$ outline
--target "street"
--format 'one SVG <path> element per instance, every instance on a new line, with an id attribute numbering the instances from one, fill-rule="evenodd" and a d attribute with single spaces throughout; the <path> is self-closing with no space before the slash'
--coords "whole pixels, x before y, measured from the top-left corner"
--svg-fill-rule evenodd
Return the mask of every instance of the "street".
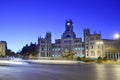
<path id="1" fill-rule="evenodd" d="M 27 64 L 21 64 L 17 65 L 19 64 L 13 65 L 0 65 L 0 80 L 120 80 L 120 65 L 111 65 L 95 64 L 36 64 L 31 63 Z"/>

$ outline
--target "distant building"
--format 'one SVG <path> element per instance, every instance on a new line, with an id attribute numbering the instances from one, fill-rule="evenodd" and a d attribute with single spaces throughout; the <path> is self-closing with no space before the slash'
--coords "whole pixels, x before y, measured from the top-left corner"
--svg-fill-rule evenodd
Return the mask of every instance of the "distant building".
<path id="1" fill-rule="evenodd" d="M 108 59 L 119 59 L 120 57 L 120 40 L 104 39 L 102 39 L 103 43 L 103 50 L 102 48 L 103 53 L 103 57 L 106 57 Z"/>
<path id="2" fill-rule="evenodd" d="M 6 55 L 7 45 L 6 41 L 0 41 L 0 56 L 5 56 Z"/>
<path id="3" fill-rule="evenodd" d="M 118 40 L 105 39 L 101 39 L 101 33 L 97 34 L 99 33 L 94 32 L 94 34 L 91 34 L 89 29 L 84 29 L 84 41 L 85 55 L 86 58 L 98 58 L 99 56 L 104 58 L 105 57 L 109 59 L 118 59 L 120 56 L 119 49 L 120 51 L 119 47 L 120 49 L 120 42 L 119 44 L 120 41 Z"/>
<path id="4" fill-rule="evenodd" d="M 41 57 L 51 57 L 49 56 L 54 57 L 59 57 L 63 56 L 66 51 L 68 54 L 71 53 L 75 53 L 76 56 L 83 57 L 84 55 L 84 45 L 82 41 L 82 40 L 81 36 L 80 38 L 76 38 L 76 35 L 74 31 L 73 30 L 73 24 L 72 20 L 66 20 L 65 27 L 65 32 L 62 34 L 61 39 L 57 39 L 56 38 L 55 43 L 51 43 L 51 33 L 46 33 L 46 37 L 44 38 L 38 38 L 38 50 Z"/>
<path id="5" fill-rule="evenodd" d="M 74 31 L 73 30 L 73 24 L 72 20 L 66 20 L 65 26 L 65 30 L 61 37 L 61 39 L 57 39 L 56 38 L 55 43 L 52 44 L 52 56 L 55 57 L 62 57 L 60 56 L 64 55 L 65 52 L 68 52 L 68 54 L 71 53 L 75 53 L 76 57 L 79 56 L 79 57 L 83 57 L 84 55 L 84 48 L 83 44 L 82 39 L 81 37 L 77 38 L 76 39 L 76 35 Z"/>
<path id="6" fill-rule="evenodd" d="M 84 36 L 82 37 L 84 37 L 84 41 L 82 43 L 82 38 L 80 37 L 76 37 L 76 35 L 74 31 L 73 30 L 73 24 L 72 20 L 66 20 L 65 26 L 65 30 L 62 35 L 61 38 L 62 39 L 55 39 L 55 43 L 52 43 L 51 40 L 51 36 L 52 36 L 50 32 L 46 33 L 46 34 L 45 38 L 43 38 L 39 37 L 38 40 L 38 48 L 39 56 L 42 57 L 61 57 L 67 53 L 67 54 L 74 53 L 76 57 L 83 57 L 96 59 L 97 58 L 100 56 L 101 57 L 107 57 L 108 59 L 115 58 L 113 59 L 118 59 L 120 56 L 120 54 L 118 54 L 120 49 L 119 50 L 120 46 L 120 40 L 114 40 L 106 39 L 102 39 L 101 33 L 97 33 L 95 32 L 92 34 L 91 34 L 89 29 L 84 29 L 83 32 Z"/>
<path id="7" fill-rule="evenodd" d="M 51 41 L 51 33 L 49 32 L 48 34 L 47 32 L 45 38 L 43 38 L 39 37 L 38 40 L 38 48 L 39 56 L 42 57 L 50 57 L 52 53 L 51 50 L 52 52 L 52 48 L 51 44 L 52 46 Z"/>
<path id="8" fill-rule="evenodd" d="M 100 56 L 102 56 L 101 48 L 102 48 L 101 38 L 101 34 L 99 32 L 99 34 L 95 32 L 93 33 L 95 34 L 91 34 L 89 29 L 84 29 L 84 43 L 85 53 L 85 57 L 88 58 L 96 58 Z M 99 49 L 97 45 L 98 45 L 97 42 L 100 42 L 101 46 L 100 44 Z"/>

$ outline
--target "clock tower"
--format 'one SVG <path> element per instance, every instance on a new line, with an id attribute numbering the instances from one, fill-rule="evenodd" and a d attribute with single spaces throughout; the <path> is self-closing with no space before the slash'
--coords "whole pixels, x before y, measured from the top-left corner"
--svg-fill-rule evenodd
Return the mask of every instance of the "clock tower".
<path id="1" fill-rule="evenodd" d="M 65 31 L 62 36 L 63 40 L 65 38 L 76 38 L 76 35 L 73 31 L 73 23 L 71 19 L 70 20 L 66 20 L 65 27 Z"/>
<path id="2" fill-rule="evenodd" d="M 73 31 L 73 24 L 72 20 L 66 20 L 66 25 L 65 23 L 66 29 L 65 31 Z"/>

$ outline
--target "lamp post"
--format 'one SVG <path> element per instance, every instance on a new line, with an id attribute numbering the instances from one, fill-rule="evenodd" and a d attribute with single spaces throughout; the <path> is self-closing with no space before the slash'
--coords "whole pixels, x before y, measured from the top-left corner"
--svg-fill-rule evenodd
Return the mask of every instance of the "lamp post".
<path id="1" fill-rule="evenodd" d="M 103 41 L 97 41 L 96 44 L 99 45 L 100 45 L 101 53 L 101 57 L 103 57 L 103 48 L 102 44 L 103 46 Z"/>
<path id="2" fill-rule="evenodd" d="M 114 35 L 115 39 L 119 40 L 118 41 L 118 61 L 120 61 L 120 33 L 118 33 Z"/>

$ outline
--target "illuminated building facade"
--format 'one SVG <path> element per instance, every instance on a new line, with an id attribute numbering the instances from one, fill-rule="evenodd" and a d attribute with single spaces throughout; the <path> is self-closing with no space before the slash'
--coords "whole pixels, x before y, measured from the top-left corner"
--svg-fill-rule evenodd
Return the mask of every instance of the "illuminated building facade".
<path id="1" fill-rule="evenodd" d="M 84 42 L 85 56 L 87 58 L 95 58 L 102 57 L 102 58 L 106 57 L 108 59 L 118 59 L 120 56 L 119 51 L 120 45 L 119 40 L 107 39 L 101 39 L 101 33 L 97 34 L 99 33 L 94 32 L 94 34 L 91 34 L 89 29 L 84 29 Z"/>
<path id="2" fill-rule="evenodd" d="M 55 57 L 59 57 L 63 56 L 66 51 L 68 54 L 71 53 L 75 53 L 75 56 L 83 57 L 84 55 L 84 45 L 82 41 L 82 38 L 81 37 L 77 38 L 76 39 L 76 35 L 74 31 L 73 30 L 73 24 L 72 20 L 66 20 L 65 26 L 65 30 L 61 37 L 61 39 L 57 39 L 56 38 L 55 43 L 51 43 L 51 33 L 47 33 L 45 38 L 39 38 L 38 41 L 38 50 L 41 57 L 52 57 L 50 56 Z"/>
<path id="3" fill-rule="evenodd" d="M 6 41 L 0 41 L 0 56 L 5 56 L 6 55 L 7 45 Z"/>
<path id="4" fill-rule="evenodd" d="M 72 20 L 66 20 L 65 26 L 65 30 L 61 37 L 61 39 L 55 39 L 55 43 L 52 43 L 51 40 L 51 36 L 52 36 L 50 32 L 46 33 L 46 34 L 45 38 L 38 38 L 38 48 L 39 56 L 42 57 L 61 57 L 66 53 L 71 54 L 69 53 L 74 53 L 76 57 L 80 57 L 93 58 L 98 58 L 99 56 L 102 57 L 107 57 L 109 59 L 113 58 L 117 60 L 120 55 L 119 53 L 118 55 L 118 50 L 120 50 L 120 49 L 117 48 L 120 48 L 120 44 L 117 42 L 119 42 L 118 40 L 102 39 L 101 37 L 101 33 L 97 33 L 95 32 L 92 34 L 91 34 L 89 29 L 84 29 L 83 32 L 84 37 L 84 41 L 83 42 L 81 37 L 78 38 L 73 30 L 73 24 Z M 109 50 L 110 49 L 112 50 Z"/>

